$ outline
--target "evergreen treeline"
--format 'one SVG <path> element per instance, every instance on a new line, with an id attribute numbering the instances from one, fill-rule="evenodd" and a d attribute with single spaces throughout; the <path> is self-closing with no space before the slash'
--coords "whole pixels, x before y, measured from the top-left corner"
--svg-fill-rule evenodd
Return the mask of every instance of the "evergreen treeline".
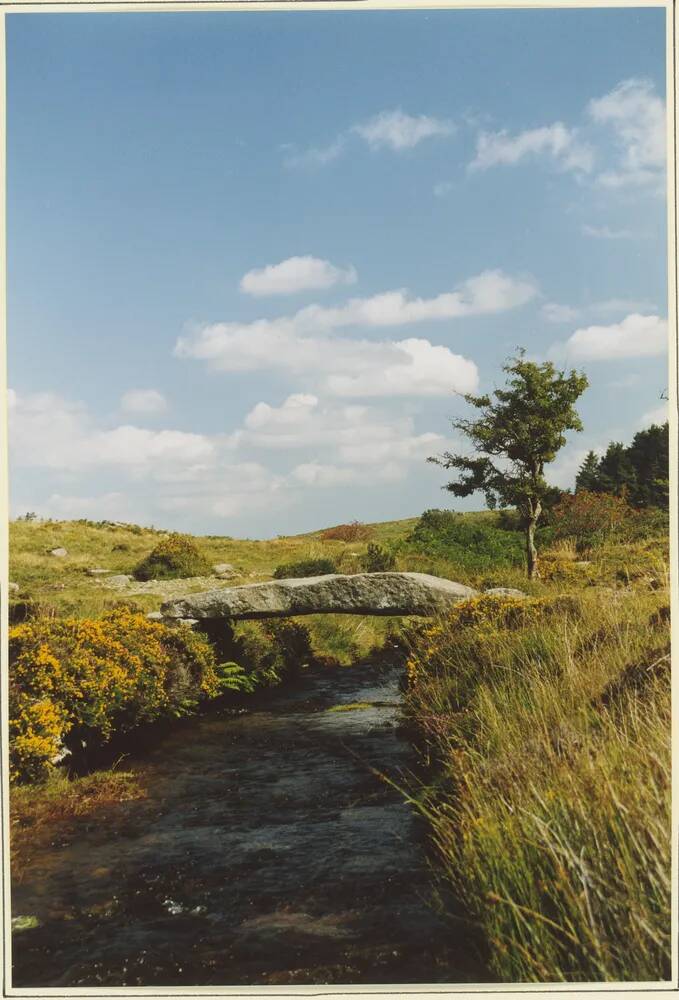
<path id="1" fill-rule="evenodd" d="M 653 425 L 637 433 L 628 447 L 615 441 L 611 443 L 601 459 L 592 451 L 587 454 L 576 477 L 576 492 L 583 490 L 599 493 L 609 493 L 625 497 L 630 504 L 637 507 L 657 507 L 667 509 L 669 505 L 669 425 L 667 421 L 662 425 Z"/>

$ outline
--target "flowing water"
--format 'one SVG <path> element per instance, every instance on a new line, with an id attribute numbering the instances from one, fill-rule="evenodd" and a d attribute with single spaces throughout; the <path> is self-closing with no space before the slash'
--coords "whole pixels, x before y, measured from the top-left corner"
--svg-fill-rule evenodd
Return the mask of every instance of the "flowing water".
<path id="1" fill-rule="evenodd" d="M 120 805 L 115 824 L 83 822 L 75 836 L 36 851 L 29 873 L 12 889 L 13 914 L 36 917 L 39 925 L 13 936 L 13 985 L 18 987 L 457 982 L 476 978 L 454 924 L 435 914 L 421 822 L 399 793 L 375 772 L 398 779 L 415 767 L 414 751 L 399 731 L 399 671 L 391 666 L 314 669 L 293 685 L 270 693 L 246 714 L 210 714 L 179 726 L 124 766 L 138 773 L 148 797 Z M 365 706 L 331 712 L 332 706 L 356 704 Z"/>

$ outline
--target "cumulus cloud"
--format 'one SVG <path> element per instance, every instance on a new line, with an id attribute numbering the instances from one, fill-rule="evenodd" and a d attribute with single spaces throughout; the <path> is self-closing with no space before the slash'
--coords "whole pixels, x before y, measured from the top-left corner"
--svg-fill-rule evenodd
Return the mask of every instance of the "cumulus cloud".
<path id="1" fill-rule="evenodd" d="M 561 121 L 551 125 L 523 131 L 512 136 L 507 130 L 492 132 L 481 132 L 477 138 L 476 155 L 470 166 L 470 170 L 484 170 L 499 165 L 515 165 L 528 158 L 543 156 L 549 156 L 558 168 L 565 170 L 587 173 L 593 169 L 594 161 L 594 153 L 591 147 L 582 141 L 577 130 L 567 128 Z"/>
<path id="2" fill-rule="evenodd" d="M 154 476 L 162 475 L 164 471 L 179 467 L 188 472 L 198 463 L 211 459 L 214 453 L 214 444 L 203 435 L 174 430 L 150 430 L 125 424 L 108 430 L 96 427 L 84 406 L 53 393 L 38 393 L 25 395 L 15 394 L 9 422 L 13 461 L 16 465 L 41 467 L 64 471 L 110 466 Z"/>
<path id="3" fill-rule="evenodd" d="M 609 360 L 664 355 L 668 348 L 667 321 L 656 315 L 643 315 L 633 312 L 620 322 L 606 326 L 594 325 L 576 330 L 563 345 L 557 345 L 555 353 L 566 353 L 570 359 L 586 361 Z"/>
<path id="4" fill-rule="evenodd" d="M 337 395 L 437 395 L 453 391 L 468 392 L 476 387 L 478 375 L 475 363 L 425 339 L 388 340 L 380 341 L 334 336 L 335 331 L 350 327 L 377 328 L 495 313 L 523 305 L 538 293 L 533 281 L 513 278 L 500 271 L 487 271 L 463 282 L 456 291 L 443 293 L 430 299 L 414 298 L 402 289 L 351 300 L 339 307 L 308 306 L 291 315 L 245 323 L 227 322 L 198 327 L 178 340 L 174 350 L 177 357 L 202 360 L 215 370 L 236 372 L 269 369 L 285 370 L 297 374 L 306 373 L 321 379 L 324 387 Z"/>
<path id="5" fill-rule="evenodd" d="M 602 185 L 612 188 L 653 184 L 658 185 L 662 179 L 665 165 L 667 124 L 664 102 L 658 95 L 652 82 L 644 79 L 631 78 L 623 81 L 607 94 L 590 102 L 587 111 L 593 122 L 611 129 L 618 149 L 618 161 L 614 168 L 600 173 L 598 180 Z"/>
<path id="6" fill-rule="evenodd" d="M 387 148 L 397 152 L 414 147 L 427 138 L 451 135 L 455 130 L 452 122 L 425 115 L 412 116 L 399 109 L 390 111 L 383 111 L 367 121 L 354 126 L 352 130 L 362 138 L 371 149 Z"/>
<path id="7" fill-rule="evenodd" d="M 236 431 L 208 436 L 168 430 L 152 431 L 127 425 L 102 429 L 84 406 L 51 393 L 26 395 L 10 392 L 12 466 L 40 468 L 52 492 L 44 503 L 35 498 L 28 506 L 46 516 L 69 517 L 107 517 L 148 523 L 166 515 L 189 524 L 194 517 L 228 520 L 274 507 L 279 513 L 302 499 L 305 489 L 342 488 L 404 479 L 410 463 L 417 463 L 448 444 L 440 433 L 416 431 L 413 418 L 372 406 L 325 400 L 311 393 L 294 393 L 277 406 L 262 401 L 252 408 Z M 116 491 L 92 495 L 87 489 L 93 473 L 115 477 Z M 268 451 L 276 455 L 276 470 L 252 456 Z"/>
<path id="8" fill-rule="evenodd" d="M 259 297 L 292 294 L 307 290 L 317 290 L 329 288 L 338 284 L 354 284 L 358 278 L 354 267 L 340 268 L 326 260 L 307 255 L 291 257 L 277 264 L 247 272 L 240 281 L 241 290 L 250 295 Z"/>
<path id="9" fill-rule="evenodd" d="M 359 465 L 409 461 L 429 454 L 432 448 L 439 448 L 444 440 L 442 436 L 433 432 L 415 433 L 413 419 L 365 405 L 321 402 L 318 397 L 311 394 L 292 394 L 278 407 L 262 402 L 258 403 L 245 418 L 243 428 L 236 433 L 234 442 L 238 447 L 275 449 L 316 448 L 324 455 L 331 454 L 336 462 Z"/>
<path id="10" fill-rule="evenodd" d="M 147 414 L 158 413 L 164 411 L 167 407 L 167 402 L 162 393 L 154 389 L 134 389 L 126 392 L 122 395 L 120 404 L 123 411 L 128 413 Z"/>

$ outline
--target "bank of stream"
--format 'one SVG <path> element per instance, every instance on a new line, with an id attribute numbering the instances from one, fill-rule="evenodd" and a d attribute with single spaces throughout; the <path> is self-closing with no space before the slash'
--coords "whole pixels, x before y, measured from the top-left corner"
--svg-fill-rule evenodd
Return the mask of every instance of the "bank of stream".
<path id="1" fill-rule="evenodd" d="M 426 828 L 415 812 L 376 771 L 400 781 L 417 766 L 415 752 L 400 728 L 400 669 L 386 664 L 312 669 L 292 684 L 261 696 L 247 712 L 207 714 L 165 733 L 158 742 L 124 761 L 146 791 L 144 800 L 122 803 L 114 825 L 82 821 L 74 836 L 34 850 L 30 870 L 12 889 L 12 914 L 33 917 L 36 925 L 13 936 L 13 986 L 18 987 L 61 987 L 466 982 L 482 978 L 456 920 L 439 915 L 431 903 L 434 889 L 426 856 Z"/>

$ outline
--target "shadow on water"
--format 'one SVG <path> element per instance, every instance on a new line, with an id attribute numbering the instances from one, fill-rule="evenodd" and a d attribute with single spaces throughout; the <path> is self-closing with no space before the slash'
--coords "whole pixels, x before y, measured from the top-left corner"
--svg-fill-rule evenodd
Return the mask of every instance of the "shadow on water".
<path id="1" fill-rule="evenodd" d="M 432 891 L 421 824 L 414 812 L 374 771 L 396 778 L 415 767 L 413 748 L 399 733 L 400 671 L 389 666 L 314 669 L 289 688 L 265 694 L 250 713 L 206 715 L 166 732 L 124 764 L 137 773 L 147 793 L 146 800 L 125 802 L 115 826 L 84 823 L 74 840 L 36 851 L 29 875 L 12 889 L 13 913 L 36 915 L 39 925 L 14 936 L 12 985 L 19 987 L 459 982 L 483 979 L 457 924 L 438 916 L 429 903 Z M 332 706 L 362 704 L 349 711 L 328 711 Z"/>

